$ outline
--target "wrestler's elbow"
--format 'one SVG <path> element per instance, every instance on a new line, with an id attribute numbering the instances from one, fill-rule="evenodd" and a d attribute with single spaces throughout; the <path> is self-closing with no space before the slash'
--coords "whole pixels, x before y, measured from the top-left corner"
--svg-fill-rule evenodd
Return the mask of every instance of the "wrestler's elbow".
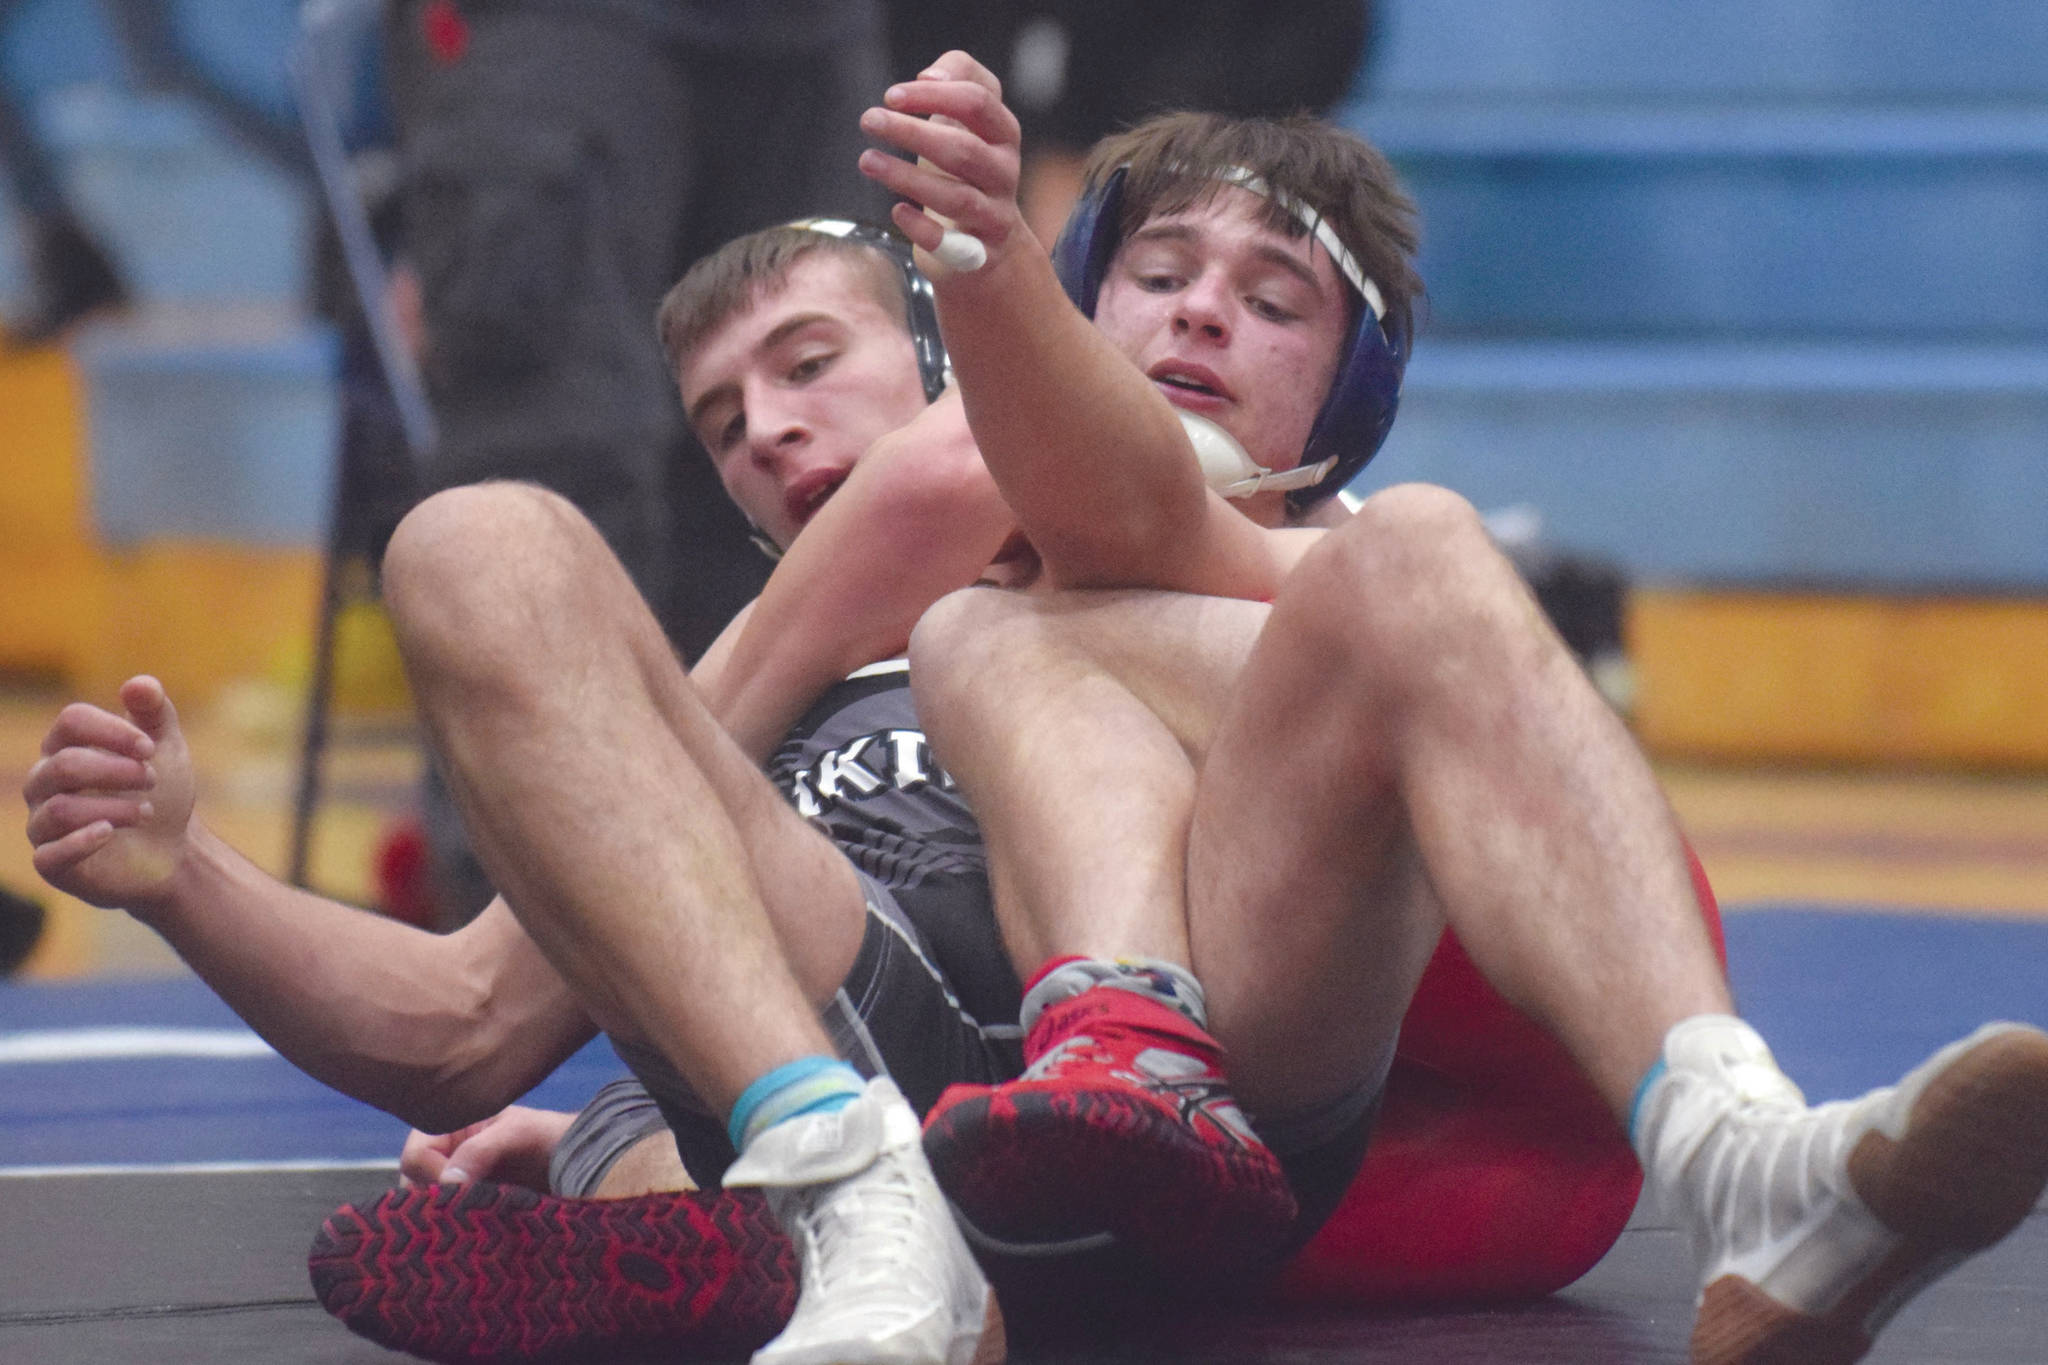
<path id="1" fill-rule="evenodd" d="M 1031 530 L 1032 538 L 1043 559 L 1047 578 L 1055 586 L 1070 588 L 1160 588 L 1177 590 L 1191 587 L 1199 561 L 1197 537 L 1181 518 L 1164 516 L 1151 509 L 1138 508 Z"/>
<path id="2" fill-rule="evenodd" d="M 446 1132 L 491 1115 L 519 1099 L 595 1033 L 594 1027 L 556 979 L 509 983 L 493 972 L 472 978 L 458 977 L 411 1023 L 406 1063 L 391 1072 L 393 1087 L 380 1106 L 426 1132 Z"/>
<path id="3" fill-rule="evenodd" d="M 554 1068 L 560 1058 L 548 1055 L 534 1042 L 505 1029 L 485 1027 L 471 1031 L 417 1068 L 409 1069 L 381 1106 L 422 1132 L 446 1133 L 493 1115 L 519 1099 Z"/>

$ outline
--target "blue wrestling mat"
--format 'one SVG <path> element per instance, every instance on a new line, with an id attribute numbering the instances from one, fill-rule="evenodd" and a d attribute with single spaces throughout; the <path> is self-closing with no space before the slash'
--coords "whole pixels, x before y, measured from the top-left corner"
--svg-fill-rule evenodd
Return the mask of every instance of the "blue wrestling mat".
<path id="1" fill-rule="evenodd" d="M 196 978 L 66 985 L 17 984 L 0 987 L 0 1167 L 395 1160 L 407 1125 L 315 1082 L 271 1050 Z M 534 1105 L 576 1109 L 596 1088 L 625 1069 L 601 1039 L 583 1048 L 526 1099 Z"/>
<path id="2" fill-rule="evenodd" d="M 1863 912 L 1798 905 L 1735 909 L 1725 919 L 1730 973 L 1739 1008 L 1771 1045 L 1781 1065 L 1813 1102 L 1854 1096 L 1895 1080 L 1940 1047 L 1995 1019 L 2015 1020 L 2048 1027 L 2048 921 Z"/>
<path id="3" fill-rule="evenodd" d="M 266 1047 L 196 979 L 0 987 L 0 1167 L 221 1162 L 395 1161 L 406 1125 L 312 1081 Z M 1815 1101 L 1858 1094 L 1896 1078 L 1936 1048 L 1997 1017 L 2048 1024 L 2048 923 L 1770 906 L 1730 912 L 1726 922 L 1732 975 L 1739 1003 L 1775 1049 L 1784 1068 Z M 624 1068 L 600 1040 L 583 1049 L 527 1099 L 537 1105 L 572 1109 Z"/>

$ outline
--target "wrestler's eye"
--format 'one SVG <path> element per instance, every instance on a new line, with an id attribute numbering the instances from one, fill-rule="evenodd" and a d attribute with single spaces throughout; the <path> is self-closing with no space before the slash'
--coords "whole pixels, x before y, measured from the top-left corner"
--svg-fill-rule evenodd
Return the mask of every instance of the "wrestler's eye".
<path id="1" fill-rule="evenodd" d="M 1285 323 L 1296 321 L 1299 315 L 1290 309 L 1269 299 L 1256 295 L 1251 295 L 1246 298 L 1246 307 L 1255 315 L 1270 322 Z"/>
<path id="2" fill-rule="evenodd" d="M 720 451 L 728 450 L 743 438 L 745 433 L 745 420 L 743 412 L 737 412 L 717 431 L 714 441 L 714 448 Z"/>
<path id="3" fill-rule="evenodd" d="M 1148 292 L 1161 293 L 1169 292 L 1184 285 L 1182 276 L 1166 272 L 1148 272 L 1137 275 L 1137 282 L 1140 288 Z"/>
<path id="4" fill-rule="evenodd" d="M 826 371 L 836 357 L 836 352 L 821 352 L 798 360 L 790 368 L 788 375 L 789 381 L 795 383 L 808 383 Z"/>

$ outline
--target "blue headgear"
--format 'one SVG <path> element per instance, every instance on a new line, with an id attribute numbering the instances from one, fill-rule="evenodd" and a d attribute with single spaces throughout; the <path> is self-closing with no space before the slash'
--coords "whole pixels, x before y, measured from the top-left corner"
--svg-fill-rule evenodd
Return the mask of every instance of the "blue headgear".
<path id="1" fill-rule="evenodd" d="M 1405 327 L 1387 318 L 1382 294 L 1316 210 L 1269 185 L 1254 173 L 1240 170 L 1217 177 L 1275 201 L 1294 216 L 1326 249 L 1361 300 L 1357 321 L 1346 339 L 1334 380 L 1313 425 L 1297 470 L 1266 478 L 1263 487 L 1289 487 L 1288 502 L 1300 511 L 1336 493 L 1356 475 L 1380 448 L 1393 422 L 1411 342 Z M 1127 170 L 1120 166 L 1077 203 L 1052 250 L 1053 265 L 1070 297 L 1085 315 L 1092 317 L 1110 263 L 1123 237 L 1120 222 Z"/>
<path id="2" fill-rule="evenodd" d="M 827 218 L 808 218 L 785 224 L 790 228 L 814 232 L 877 249 L 894 263 L 901 273 L 907 311 L 907 320 L 926 399 L 936 402 L 951 380 L 951 368 L 940 332 L 932 284 L 915 265 L 909 242 L 881 228 L 850 220 Z"/>

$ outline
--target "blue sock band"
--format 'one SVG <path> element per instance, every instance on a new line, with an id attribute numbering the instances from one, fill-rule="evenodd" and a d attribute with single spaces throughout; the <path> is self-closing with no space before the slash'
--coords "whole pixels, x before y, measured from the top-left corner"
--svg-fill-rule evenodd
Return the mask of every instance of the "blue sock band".
<path id="1" fill-rule="evenodd" d="M 1631 1146 L 1635 1145 L 1642 1106 L 1649 1091 L 1657 1080 L 1666 1073 L 1667 1067 L 1665 1060 L 1660 1057 L 1646 1073 L 1635 1089 L 1630 1108 L 1627 1130 Z"/>
<path id="2" fill-rule="evenodd" d="M 741 1151 L 761 1132 L 799 1114 L 837 1110 L 861 1095 L 866 1085 L 857 1071 L 840 1059 L 820 1055 L 802 1058 L 769 1071 L 750 1084 L 735 1103 L 728 1120 L 728 1133 L 735 1149 Z"/>

